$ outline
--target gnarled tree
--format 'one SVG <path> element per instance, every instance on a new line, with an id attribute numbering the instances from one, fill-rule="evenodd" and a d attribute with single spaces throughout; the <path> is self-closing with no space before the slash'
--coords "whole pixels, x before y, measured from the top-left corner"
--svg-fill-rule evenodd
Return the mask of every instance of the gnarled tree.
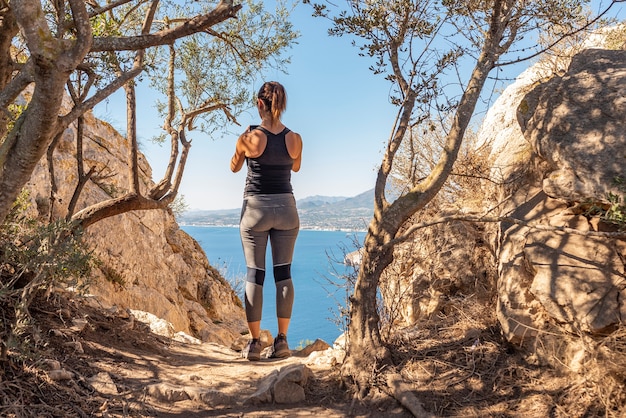
<path id="1" fill-rule="evenodd" d="M 10 120 L 10 108 L 18 97 L 31 87 L 32 94 L 13 125 L 2 124 L 0 139 L 0 223 L 5 217 L 42 156 L 47 152 L 52 181 L 51 203 L 55 203 L 54 171 L 52 154 L 56 138 L 72 123 L 77 122 L 78 183 L 68 213 L 75 225 L 84 227 L 104 218 L 132 210 L 165 207 L 176 197 L 190 143 L 185 139 L 185 131 L 194 126 L 192 122 L 220 109 L 231 121 L 249 98 L 241 73 L 257 74 L 269 65 L 281 64 L 280 56 L 297 36 L 286 18 L 288 14 L 280 3 L 276 13 L 268 13 L 251 1 L 243 5 L 227 1 L 185 4 L 177 1 L 142 0 L 122 0 L 102 5 L 95 1 L 70 0 L 60 1 L 16 0 L 2 3 L 1 14 L 0 106 L 3 110 L 3 120 Z M 123 196 L 77 211 L 77 202 L 84 184 L 96 173 L 83 166 L 81 116 L 121 88 L 125 89 L 127 101 L 127 134 L 131 149 L 129 158 L 130 182 L 127 192 Z M 163 93 L 171 97 L 164 113 L 166 134 L 171 137 L 172 155 L 164 177 L 153 190 L 141 194 L 138 187 L 135 86 L 135 78 L 142 73 L 170 77 L 181 70 L 186 76 L 185 84 L 190 78 L 207 76 L 206 85 L 214 83 L 215 89 L 205 89 L 191 98 L 189 91 L 171 81 Z M 205 56 L 188 48 L 192 42 L 222 57 L 221 65 L 204 74 L 191 74 Z M 186 61 L 161 59 L 161 51 L 174 52 L 184 51 Z M 74 103 L 69 110 L 62 109 L 62 100 L 68 92 Z M 223 82 L 232 74 L 232 86 L 224 88 Z M 206 119 L 210 124 L 218 120 L 212 116 Z M 217 91 L 223 92 L 219 97 L 210 95 Z"/>
<path id="2" fill-rule="evenodd" d="M 583 8 L 587 1 L 525 1 L 499 0 L 476 2 L 391 0 L 387 1 L 348 1 L 346 10 L 336 12 L 329 3 L 313 5 L 316 15 L 330 18 L 333 23 L 331 35 L 352 35 L 363 54 L 373 58 L 375 63 L 371 68 L 377 74 L 383 74 L 393 85 L 395 94 L 391 99 L 398 107 L 398 113 L 378 173 L 375 188 L 374 216 L 369 225 L 364 244 L 364 251 L 354 292 L 350 300 L 350 321 L 348 331 L 348 355 L 343 367 L 344 378 L 354 380 L 363 396 L 369 389 L 377 372 L 393 365 L 379 330 L 380 320 L 377 308 L 377 292 L 382 273 L 393 260 L 393 245 L 406 237 L 400 236 L 401 227 L 408 219 L 423 208 L 437 195 L 451 173 L 464 137 L 490 74 L 497 67 L 529 57 L 540 52 L 533 44 L 520 45 L 524 37 L 558 28 L 560 40 L 590 25 L 593 20 L 584 17 Z M 396 154 L 409 134 L 419 132 L 414 128 L 437 119 L 452 121 L 447 128 L 442 150 L 430 173 L 405 189 L 397 198 L 388 200 L 387 192 Z M 450 87 L 455 87 L 457 93 L 451 93 Z M 611 2 L 605 11 L 616 2 Z"/>

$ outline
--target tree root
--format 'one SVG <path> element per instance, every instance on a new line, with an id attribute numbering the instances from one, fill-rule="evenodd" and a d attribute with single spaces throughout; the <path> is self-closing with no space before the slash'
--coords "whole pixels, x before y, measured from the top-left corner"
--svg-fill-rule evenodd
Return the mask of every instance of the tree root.
<path id="1" fill-rule="evenodd" d="M 431 414 L 424 409 L 420 401 L 411 391 L 408 385 L 405 383 L 400 375 L 396 373 L 391 373 L 387 375 L 386 384 L 391 396 L 395 398 L 402 406 L 412 413 L 414 417 L 421 418 L 431 418 L 435 416 Z"/>

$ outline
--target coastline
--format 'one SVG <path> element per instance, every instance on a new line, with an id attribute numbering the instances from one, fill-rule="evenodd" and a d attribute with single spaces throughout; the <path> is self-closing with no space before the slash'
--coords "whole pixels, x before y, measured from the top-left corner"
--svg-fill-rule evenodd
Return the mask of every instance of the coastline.
<path id="1" fill-rule="evenodd" d="M 312 231 L 331 232 L 344 232 L 365 233 L 368 231 L 365 229 L 341 228 L 342 227 L 334 228 L 326 228 L 322 227 L 305 225 L 301 225 L 300 230 Z M 239 228 L 239 224 L 214 224 L 192 223 L 181 221 L 177 221 L 179 227 L 186 227 L 221 228 Z"/>

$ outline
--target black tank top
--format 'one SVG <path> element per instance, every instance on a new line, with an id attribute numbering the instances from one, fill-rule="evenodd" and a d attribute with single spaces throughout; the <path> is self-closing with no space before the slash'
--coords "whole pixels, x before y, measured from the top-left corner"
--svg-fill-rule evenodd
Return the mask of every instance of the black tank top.
<path id="1" fill-rule="evenodd" d="M 261 130 L 267 137 L 267 144 L 263 152 L 259 157 L 253 158 L 246 158 L 248 168 L 244 196 L 263 194 L 269 194 L 292 193 L 292 186 L 290 182 L 293 163 L 294 161 L 289 154 L 287 149 L 285 137 L 290 130 L 286 128 L 278 134 L 274 134 L 262 127 L 259 126 L 255 128 Z"/>

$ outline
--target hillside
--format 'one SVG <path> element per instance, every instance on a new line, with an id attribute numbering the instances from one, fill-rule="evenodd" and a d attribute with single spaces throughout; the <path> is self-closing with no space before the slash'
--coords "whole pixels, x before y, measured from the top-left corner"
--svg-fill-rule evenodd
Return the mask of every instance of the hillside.
<path id="1" fill-rule="evenodd" d="M 345 197 L 313 196 L 304 198 L 297 201 L 302 229 L 337 230 L 365 230 L 373 214 L 373 189 L 367 191 L 352 197 Z M 221 210 L 199 210 L 187 211 L 178 217 L 178 222 L 182 225 L 231 226 L 239 225 L 240 208 Z"/>

